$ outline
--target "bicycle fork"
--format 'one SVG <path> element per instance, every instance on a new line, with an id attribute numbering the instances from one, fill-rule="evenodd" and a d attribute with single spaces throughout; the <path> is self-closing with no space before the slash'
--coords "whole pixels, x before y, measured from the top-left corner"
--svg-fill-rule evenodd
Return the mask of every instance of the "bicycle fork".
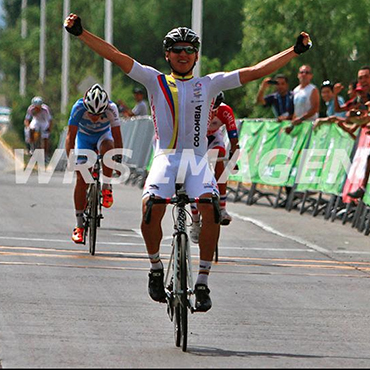
<path id="1" fill-rule="evenodd" d="M 168 309 L 168 313 L 171 320 L 173 320 L 174 308 L 178 305 L 182 305 L 185 300 L 192 313 L 194 312 L 194 306 L 192 301 L 193 287 L 192 267 L 191 258 L 190 245 L 186 231 L 186 212 L 182 206 L 177 207 L 177 220 L 175 226 L 175 231 L 173 235 L 172 247 L 172 251 L 171 253 L 167 272 L 165 280 L 165 286 L 167 287 Z M 181 272 L 180 267 L 180 261 L 182 252 L 180 248 L 186 248 L 185 257 L 186 255 L 186 273 L 187 287 L 186 291 L 181 290 L 180 276 Z M 181 298 L 185 293 L 186 299 L 182 300 Z M 170 271 L 172 268 L 172 277 Z"/>

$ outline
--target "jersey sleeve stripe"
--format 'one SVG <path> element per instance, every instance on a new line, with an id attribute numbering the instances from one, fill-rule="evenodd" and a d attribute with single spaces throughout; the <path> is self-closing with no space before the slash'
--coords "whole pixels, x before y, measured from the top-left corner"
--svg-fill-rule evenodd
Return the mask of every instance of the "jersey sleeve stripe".
<path id="1" fill-rule="evenodd" d="M 175 79 L 171 76 L 160 75 L 158 78 L 160 86 L 167 102 L 169 106 L 172 115 L 173 131 L 171 140 L 168 149 L 172 149 L 176 148 L 177 142 L 179 124 L 178 119 L 178 91 Z"/>

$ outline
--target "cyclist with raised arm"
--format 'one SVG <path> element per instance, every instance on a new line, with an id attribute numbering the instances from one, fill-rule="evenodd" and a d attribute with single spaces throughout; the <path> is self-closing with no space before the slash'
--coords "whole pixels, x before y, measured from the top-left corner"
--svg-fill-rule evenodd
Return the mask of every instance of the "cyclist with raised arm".
<path id="1" fill-rule="evenodd" d="M 40 137 L 43 147 L 45 151 L 45 157 L 48 162 L 49 156 L 49 140 L 50 134 L 52 127 L 52 115 L 49 106 L 44 103 L 42 97 L 36 95 L 31 101 L 31 105 L 28 107 L 24 121 L 25 129 L 27 133 L 30 146 L 30 154 L 32 154 L 35 149 L 36 141 L 36 131 Z"/>
<path id="2" fill-rule="evenodd" d="M 111 149 L 123 147 L 121 134 L 119 113 L 116 104 L 109 100 L 107 93 L 100 85 L 95 84 L 85 92 L 83 99 L 79 99 L 74 105 L 71 112 L 68 124 L 68 129 L 65 146 L 68 158 L 72 149 L 76 149 L 78 155 L 78 149 L 86 149 L 96 151 L 103 155 Z M 83 243 L 84 239 L 84 212 L 86 205 L 86 194 L 88 185 L 79 171 L 77 171 L 77 177 L 74 192 L 74 200 L 76 220 L 76 226 L 73 231 L 72 236 L 72 240 L 76 243 Z M 103 183 L 102 188 L 102 205 L 107 208 L 111 207 L 113 203 L 112 185 L 108 183 Z M 103 164 L 103 173 L 106 177 L 111 178 L 113 170 Z M 77 161 L 84 161 L 81 157 Z"/>
<path id="3" fill-rule="evenodd" d="M 229 160 L 239 147 L 237 128 L 234 113 L 231 107 L 224 103 L 224 93 L 220 92 L 216 98 L 212 111 L 212 115 L 207 134 L 208 142 L 208 150 L 218 150 L 218 157 L 220 160 L 216 162 L 215 169 L 215 176 L 218 181 L 222 175 L 225 169 L 224 161 L 222 160 L 226 155 L 226 151 L 223 132 L 222 134 L 221 128 L 225 126 L 231 146 L 229 152 Z M 226 210 L 226 198 L 227 186 L 226 182 L 218 183 L 218 186 L 220 194 L 220 225 L 228 225 L 233 220 Z M 201 230 L 199 213 L 196 204 L 191 204 L 193 222 L 190 232 L 191 240 L 195 243 L 199 243 L 199 235 Z"/>
<path id="4" fill-rule="evenodd" d="M 143 201 L 143 214 L 145 214 L 147 198 L 152 194 L 161 198 L 171 197 L 175 192 L 175 185 L 183 154 L 193 151 L 195 164 L 206 163 L 207 143 L 207 131 L 210 113 L 217 95 L 223 90 L 233 89 L 272 73 L 282 67 L 299 54 L 309 49 L 310 45 L 308 33 L 301 33 L 297 40 L 296 45 L 251 67 L 242 68 L 228 73 L 220 72 L 201 77 L 193 77 L 193 70 L 199 55 L 200 41 L 198 35 L 191 29 L 184 27 L 175 28 L 165 36 L 163 44 L 166 59 L 171 69 L 171 74 L 166 75 L 151 67 L 143 65 L 105 41 L 83 28 L 79 17 L 75 14 L 70 14 L 65 21 L 66 30 L 76 36 L 89 47 L 100 55 L 118 66 L 131 78 L 145 86 L 148 93 L 155 130 L 155 153 L 151 169 L 144 188 Z M 216 224 L 212 205 L 200 204 L 198 208 L 201 214 L 203 227 L 199 238 L 200 256 L 199 271 L 195 287 L 195 307 L 197 311 L 208 311 L 212 305 L 209 293 L 208 278 L 219 233 L 219 224 Z M 149 276 L 149 294 L 153 300 L 166 303 L 163 278 L 164 278 L 163 265 L 160 258 L 160 244 L 162 237 L 161 221 L 165 213 L 165 205 L 158 205 L 152 209 L 151 222 L 146 224 L 143 217 L 141 228 L 151 264 Z M 206 165 L 195 176 L 188 170 L 182 180 L 186 191 L 189 197 L 209 197 L 218 189 L 210 168 Z"/>

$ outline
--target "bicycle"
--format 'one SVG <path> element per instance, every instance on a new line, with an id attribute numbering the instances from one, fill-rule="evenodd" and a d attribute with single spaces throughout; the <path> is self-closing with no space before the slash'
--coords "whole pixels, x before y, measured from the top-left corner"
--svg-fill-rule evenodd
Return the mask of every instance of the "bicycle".
<path id="1" fill-rule="evenodd" d="M 215 222 L 219 224 L 219 212 L 218 197 L 215 193 L 211 198 L 189 198 L 183 189 L 176 185 L 176 195 L 172 198 L 156 198 L 152 194 L 147 201 L 147 207 L 144 219 L 146 223 L 150 223 L 151 211 L 153 204 L 171 204 L 175 206 L 173 209 L 174 231 L 172 242 L 172 249 L 164 282 L 167 304 L 167 312 L 171 321 L 174 323 L 174 332 L 175 346 L 182 347 L 182 351 L 186 352 L 187 348 L 188 320 L 188 310 L 192 313 L 196 312 L 194 301 L 194 287 L 189 239 L 186 229 L 186 220 L 189 213 L 185 208 L 188 203 L 205 203 L 213 205 Z M 178 214 L 174 214 L 175 208 Z"/>
<path id="2" fill-rule="evenodd" d="M 89 235 L 89 251 L 91 255 L 94 255 L 95 253 L 97 234 L 97 228 L 100 227 L 101 219 L 103 219 L 102 210 L 102 206 L 101 183 L 100 178 L 101 166 L 101 162 L 102 156 L 98 155 L 92 171 L 92 175 L 94 182 L 89 184 L 86 197 L 87 203 L 84 213 L 84 239 L 83 244 L 86 244 L 86 236 Z"/>

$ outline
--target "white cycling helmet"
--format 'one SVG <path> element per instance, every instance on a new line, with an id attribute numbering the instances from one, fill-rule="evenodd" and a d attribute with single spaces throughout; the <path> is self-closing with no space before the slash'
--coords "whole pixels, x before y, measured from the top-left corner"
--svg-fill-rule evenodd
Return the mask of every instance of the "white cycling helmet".
<path id="1" fill-rule="evenodd" d="M 31 102 L 33 105 L 40 106 L 43 104 L 43 100 L 42 97 L 38 96 L 36 96 L 32 98 Z"/>
<path id="2" fill-rule="evenodd" d="M 109 100 L 107 92 L 98 84 L 95 84 L 87 90 L 85 94 L 83 99 L 83 103 L 88 112 L 97 115 L 103 113 L 107 108 L 109 104 Z"/>

